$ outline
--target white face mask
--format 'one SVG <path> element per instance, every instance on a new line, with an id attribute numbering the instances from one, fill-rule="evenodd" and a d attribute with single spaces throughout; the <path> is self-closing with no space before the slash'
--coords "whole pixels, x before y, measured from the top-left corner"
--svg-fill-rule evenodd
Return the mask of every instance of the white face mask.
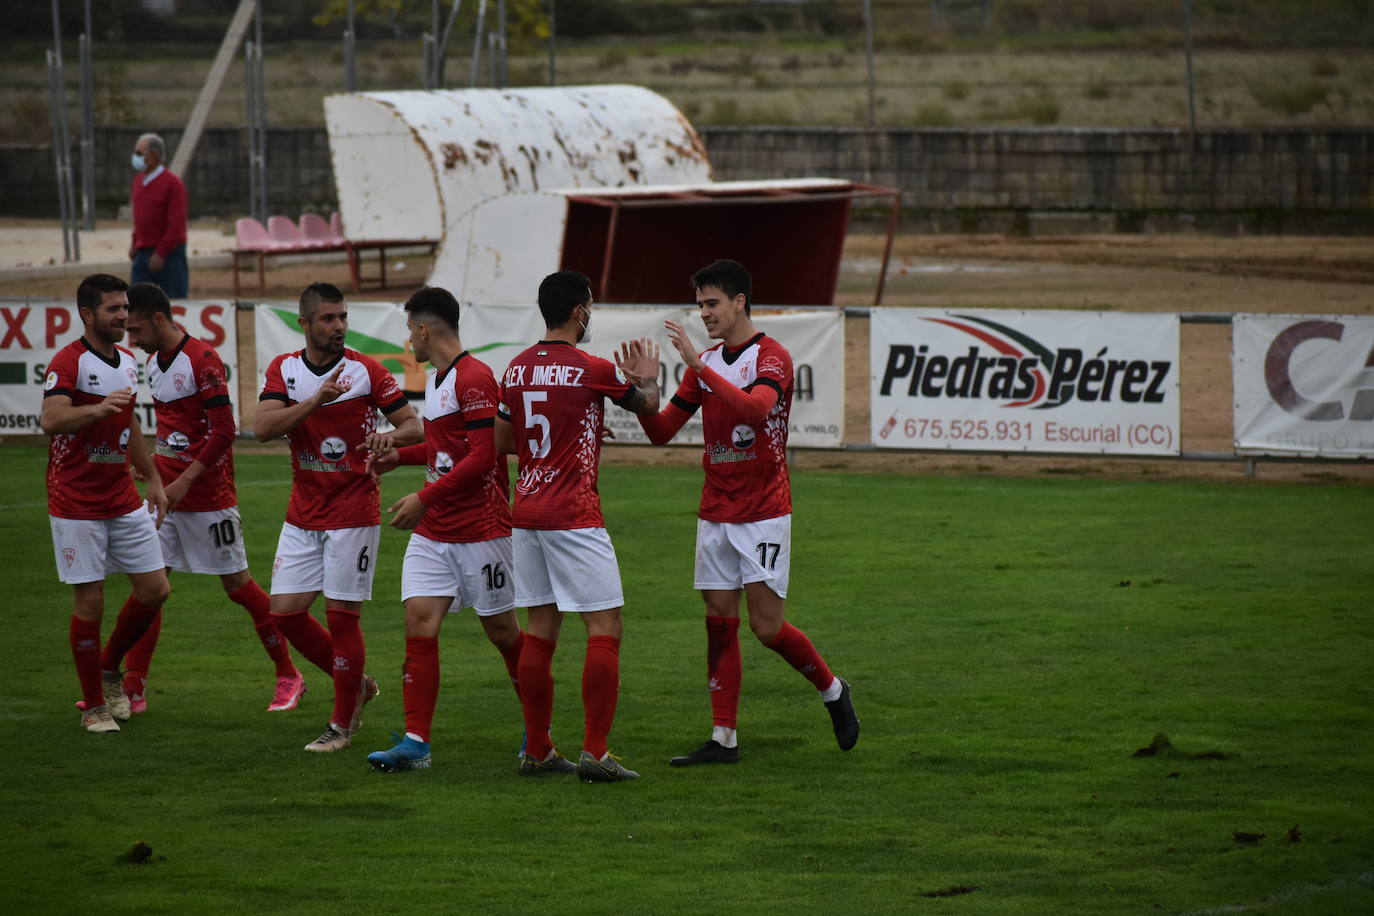
<path id="1" fill-rule="evenodd" d="M 134 170 L 140 172 L 146 169 L 146 162 L 143 156 L 136 152 L 131 156 L 131 164 Z"/>
<path id="2" fill-rule="evenodd" d="M 590 331 L 591 323 L 591 315 L 589 310 L 583 310 L 587 320 L 584 322 L 579 321 L 582 331 L 578 343 L 584 343 L 589 342 L 593 339 Z"/>

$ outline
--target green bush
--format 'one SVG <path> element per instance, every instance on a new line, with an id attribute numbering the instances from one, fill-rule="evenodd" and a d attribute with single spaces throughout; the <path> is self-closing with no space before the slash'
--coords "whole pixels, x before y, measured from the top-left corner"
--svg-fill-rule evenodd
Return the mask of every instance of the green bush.
<path id="1" fill-rule="evenodd" d="M 955 116 L 949 108 L 939 103 L 931 103 L 920 106 L 916 111 L 912 119 L 914 124 L 918 126 L 952 126 L 956 124 Z"/>
<path id="2" fill-rule="evenodd" d="M 1301 115 L 1326 102 L 1329 94 L 1329 87 L 1317 82 L 1304 82 L 1293 84 L 1270 83 L 1250 88 L 1250 94 L 1263 108 L 1281 113 L 1290 117 Z"/>

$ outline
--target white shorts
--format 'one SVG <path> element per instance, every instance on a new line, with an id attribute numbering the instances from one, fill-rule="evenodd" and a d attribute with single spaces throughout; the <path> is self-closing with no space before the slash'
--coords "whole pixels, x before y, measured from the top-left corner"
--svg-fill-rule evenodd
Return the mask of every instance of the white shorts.
<path id="1" fill-rule="evenodd" d="M 790 569 L 791 514 L 779 517 L 747 523 L 726 523 L 698 520 L 694 587 L 699 590 L 738 590 L 748 583 L 763 582 L 781 598 L 786 598 Z"/>
<path id="2" fill-rule="evenodd" d="M 558 530 L 517 529 L 513 533 L 516 604 L 523 607 L 556 604 L 561 612 L 591 612 L 621 607 L 624 601 L 617 559 L 609 536 L 604 528 L 589 528 Z"/>
<path id="3" fill-rule="evenodd" d="M 226 509 L 202 512 L 175 512 L 167 516 L 158 532 L 165 565 L 176 571 L 201 574 L 222 575 L 237 573 L 248 568 L 239 509 L 235 506 Z"/>
<path id="4" fill-rule="evenodd" d="M 325 597 L 343 601 L 365 601 L 370 600 L 380 535 L 380 525 L 330 530 L 311 530 L 283 523 L 273 567 L 271 595 L 323 592 Z"/>
<path id="5" fill-rule="evenodd" d="M 144 505 L 136 509 L 119 517 L 97 520 L 80 520 L 49 516 L 57 570 L 61 583 L 74 585 L 102 581 L 111 573 L 145 573 L 165 568 L 153 517 Z"/>
<path id="6" fill-rule="evenodd" d="M 512 610 L 515 606 L 512 576 L 512 538 L 504 537 L 478 542 L 454 543 L 436 541 L 417 534 L 412 534 L 404 557 L 402 575 L 402 600 L 418 597 L 453 597 L 449 613 L 459 612 L 463 607 L 472 607 L 479 616 L 489 616 Z"/>

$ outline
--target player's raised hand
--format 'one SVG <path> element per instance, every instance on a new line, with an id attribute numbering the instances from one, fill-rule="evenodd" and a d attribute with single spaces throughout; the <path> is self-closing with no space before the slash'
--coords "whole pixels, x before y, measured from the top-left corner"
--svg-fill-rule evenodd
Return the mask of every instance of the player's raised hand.
<path id="1" fill-rule="evenodd" d="M 418 493 L 411 493 L 399 500 L 387 510 L 394 514 L 389 524 L 393 527 L 400 530 L 411 530 L 418 524 L 426 511 L 426 507 L 419 497 Z"/>
<path id="2" fill-rule="evenodd" d="M 132 388 L 126 387 L 112 392 L 94 406 L 94 411 L 100 419 L 116 414 L 126 408 L 133 402 L 134 392 Z"/>
<path id="3" fill-rule="evenodd" d="M 647 378 L 657 379 L 659 368 L 659 349 L 657 344 L 649 338 L 638 338 L 621 344 L 620 351 L 613 354 L 617 366 L 629 381 L 636 384 Z"/>
<path id="4" fill-rule="evenodd" d="M 670 342 L 682 357 L 687 366 L 695 370 L 700 370 L 704 365 L 697 352 L 683 325 L 671 319 L 666 319 L 665 324 Z"/>
<path id="5" fill-rule="evenodd" d="M 337 382 L 346 364 L 341 360 L 339 364 L 321 385 L 315 395 L 318 404 L 322 405 L 330 403 L 339 397 L 346 390 Z"/>

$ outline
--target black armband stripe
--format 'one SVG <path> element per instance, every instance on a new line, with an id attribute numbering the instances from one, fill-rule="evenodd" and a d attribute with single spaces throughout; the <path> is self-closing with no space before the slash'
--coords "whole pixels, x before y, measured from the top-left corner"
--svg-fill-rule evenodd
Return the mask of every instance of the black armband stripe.
<path id="1" fill-rule="evenodd" d="M 202 403 L 206 409 L 231 406 L 231 400 L 227 394 L 221 394 L 205 399 Z"/>
<path id="2" fill-rule="evenodd" d="M 486 417 L 463 422 L 466 429 L 477 429 L 494 428 L 495 417 Z"/>
<path id="3" fill-rule="evenodd" d="M 756 378 L 752 383 L 743 389 L 746 393 L 758 386 L 765 386 L 774 390 L 777 394 L 780 401 L 784 396 L 784 392 L 781 386 L 773 379 L 761 378 Z"/>
<path id="4" fill-rule="evenodd" d="M 44 392 L 44 397 L 59 395 L 64 395 L 70 397 L 74 402 L 75 398 L 75 393 L 68 389 L 62 388 L 54 388 Z"/>
<path id="5" fill-rule="evenodd" d="M 619 407 L 625 408 L 639 390 L 637 386 L 631 385 L 622 396 L 613 400 L 614 404 Z"/>
<path id="6" fill-rule="evenodd" d="M 408 406 L 409 402 L 403 393 L 390 403 L 381 407 L 383 413 L 389 415 L 400 409 L 401 407 Z"/>
<path id="7" fill-rule="evenodd" d="M 675 393 L 670 399 L 670 403 L 689 414 L 693 414 L 699 409 L 700 404 L 691 402 L 683 398 Z"/>
<path id="8" fill-rule="evenodd" d="M 287 394 L 279 392 L 263 392 L 260 396 L 259 401 L 272 400 L 277 400 L 290 404 L 290 399 Z"/>

